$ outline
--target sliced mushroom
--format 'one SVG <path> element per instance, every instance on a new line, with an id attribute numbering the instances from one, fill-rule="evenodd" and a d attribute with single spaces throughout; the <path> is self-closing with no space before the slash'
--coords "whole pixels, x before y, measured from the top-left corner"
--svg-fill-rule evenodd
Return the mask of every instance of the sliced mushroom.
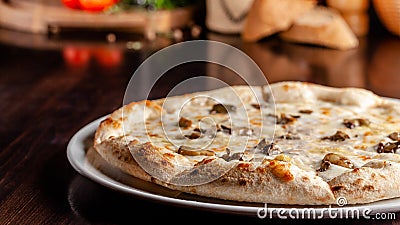
<path id="1" fill-rule="evenodd" d="M 189 135 L 185 135 L 186 138 L 192 139 L 196 139 L 201 137 L 201 133 L 196 131 L 193 132 Z"/>
<path id="2" fill-rule="evenodd" d="M 181 117 L 178 123 L 179 127 L 186 128 L 190 127 L 192 125 L 192 121 L 183 117 Z"/>
<path id="3" fill-rule="evenodd" d="M 232 134 L 232 128 L 224 125 L 222 124 L 221 123 L 217 129 L 218 130 L 219 130 L 230 135 Z"/>
<path id="4" fill-rule="evenodd" d="M 211 114 L 227 114 L 229 112 L 236 112 L 236 106 L 232 105 L 224 104 L 215 104 L 210 111 Z"/>
<path id="5" fill-rule="evenodd" d="M 350 136 L 344 132 L 343 132 L 339 130 L 335 133 L 335 134 L 331 136 L 323 137 L 322 140 L 340 141 L 345 141 L 345 140 L 350 138 Z"/>
<path id="6" fill-rule="evenodd" d="M 230 149 L 228 148 L 226 148 L 226 153 L 220 158 L 222 158 L 226 161 L 236 160 L 243 161 L 243 157 L 242 159 L 244 153 L 243 152 L 239 152 L 231 154 Z"/>
<path id="7" fill-rule="evenodd" d="M 388 135 L 388 137 L 394 141 L 400 141 L 400 133 L 398 132 L 394 132 Z"/>
<path id="8" fill-rule="evenodd" d="M 323 172 L 327 170 L 327 168 L 328 170 L 331 164 L 329 161 L 322 161 L 321 165 L 319 169 L 317 169 L 317 172 Z"/>
<path id="9" fill-rule="evenodd" d="M 195 133 L 196 132 L 205 133 L 207 132 L 207 130 L 196 127 L 197 128 L 194 128 Z"/>
<path id="10" fill-rule="evenodd" d="M 312 110 L 306 109 L 302 109 L 304 110 L 299 110 L 299 113 L 306 114 L 311 114 L 314 112 Z"/>
<path id="11" fill-rule="evenodd" d="M 271 113 L 269 113 L 265 116 L 272 117 L 273 117 L 277 119 L 280 118 L 276 115 Z"/>
<path id="12" fill-rule="evenodd" d="M 395 152 L 399 149 L 400 143 L 400 141 L 395 141 L 397 142 L 389 142 L 385 143 L 381 142 L 378 144 L 377 151 L 379 153 L 397 153 Z"/>
<path id="13" fill-rule="evenodd" d="M 259 104 L 251 104 L 252 107 L 256 109 L 261 109 L 261 105 Z"/>
<path id="14" fill-rule="evenodd" d="M 281 150 L 277 145 L 272 142 L 268 144 L 267 143 L 264 137 L 255 147 L 255 148 L 259 150 L 264 154 L 269 156 L 270 155 L 275 155 L 283 152 Z"/>
<path id="15" fill-rule="evenodd" d="M 362 126 L 366 126 L 370 125 L 371 122 L 367 119 L 357 118 L 359 119 L 344 119 L 343 123 L 347 128 L 352 129 L 356 127 Z"/>
<path id="16" fill-rule="evenodd" d="M 204 150 L 200 149 L 200 150 L 186 146 L 180 146 L 177 153 L 186 156 L 213 156 L 216 154 L 213 151 L 209 150 Z"/>
<path id="17" fill-rule="evenodd" d="M 277 117 L 277 119 L 276 123 L 279 124 L 286 125 L 284 124 L 289 124 L 294 122 L 299 118 L 301 117 L 297 115 L 293 116 L 294 115 L 286 115 L 285 113 L 281 113 L 280 117 Z"/>
<path id="18" fill-rule="evenodd" d="M 347 168 L 352 169 L 356 168 L 355 167 L 352 161 L 344 156 L 339 154 L 333 153 L 328 153 L 323 159 L 321 165 L 321 169 L 323 166 L 324 162 L 328 162 L 332 164 L 333 164 Z"/>
<path id="19" fill-rule="evenodd" d="M 386 167 L 387 163 L 386 161 L 378 160 L 374 160 L 372 161 L 371 161 L 363 165 L 362 167 L 367 167 L 376 169 L 380 169 Z"/>

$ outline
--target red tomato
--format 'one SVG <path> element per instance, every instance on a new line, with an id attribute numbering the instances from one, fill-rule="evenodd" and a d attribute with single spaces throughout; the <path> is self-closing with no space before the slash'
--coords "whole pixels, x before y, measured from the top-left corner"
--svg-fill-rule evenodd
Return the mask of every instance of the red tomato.
<path id="1" fill-rule="evenodd" d="M 104 48 L 100 48 L 94 52 L 94 55 L 97 61 L 101 66 L 106 67 L 115 67 L 119 65 L 120 65 L 123 55 L 122 57 L 122 52 L 118 49 L 112 49 Z"/>
<path id="2" fill-rule="evenodd" d="M 82 48 L 72 46 L 68 46 L 63 49 L 63 54 L 64 60 L 66 63 L 68 65 L 72 67 L 84 67 L 88 65 L 89 61 L 91 56 L 90 49 L 81 47 Z"/>
<path id="3" fill-rule="evenodd" d="M 79 1 L 81 8 L 81 9 L 89 11 L 101 11 L 111 6 L 119 1 L 120 0 L 79 0 Z"/>
<path id="4" fill-rule="evenodd" d="M 80 5 L 79 0 L 62 0 L 62 3 L 69 8 L 75 9 L 79 9 L 80 7 Z"/>

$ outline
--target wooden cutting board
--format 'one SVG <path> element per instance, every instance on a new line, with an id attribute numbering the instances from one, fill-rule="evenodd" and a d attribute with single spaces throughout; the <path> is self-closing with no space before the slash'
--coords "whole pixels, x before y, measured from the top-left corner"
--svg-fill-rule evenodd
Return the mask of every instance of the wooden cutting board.
<path id="1" fill-rule="evenodd" d="M 182 27 L 188 24 L 192 20 L 193 8 L 189 7 L 167 10 L 149 11 L 142 9 L 136 9 L 131 11 L 112 14 L 90 12 L 79 10 L 70 9 L 62 5 L 61 0 L 34 0 L 30 1 L 24 0 L 0 0 L 0 26 L 21 31 L 35 33 L 43 33 L 56 32 L 63 28 L 67 28 L 72 29 L 77 28 L 122 30 L 130 32 L 145 32 L 149 30 L 156 32 L 164 32 L 176 28 Z"/>

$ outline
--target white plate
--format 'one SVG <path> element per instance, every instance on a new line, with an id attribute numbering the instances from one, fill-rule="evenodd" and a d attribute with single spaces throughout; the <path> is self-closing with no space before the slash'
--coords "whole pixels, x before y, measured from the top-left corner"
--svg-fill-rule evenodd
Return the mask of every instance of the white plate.
<path id="1" fill-rule="evenodd" d="M 240 214 L 252 216 L 257 216 L 258 214 L 265 215 L 264 204 L 238 202 L 232 201 L 227 201 L 193 195 L 167 189 L 158 185 L 135 178 L 122 172 L 106 163 L 95 151 L 91 151 L 90 148 L 95 130 L 104 117 L 96 120 L 87 125 L 77 132 L 71 139 L 67 148 L 67 153 L 68 159 L 74 169 L 82 175 L 87 177 L 100 184 L 113 189 L 147 199 L 170 204 L 200 209 L 233 214 Z M 267 218 L 285 216 L 289 218 L 293 215 L 296 216 L 295 209 L 301 216 L 302 210 L 307 214 L 307 210 L 311 211 L 311 215 L 318 217 L 331 217 L 336 215 L 337 219 L 345 216 L 351 216 L 353 212 L 357 211 L 361 219 L 363 214 L 374 215 L 377 213 L 390 213 L 400 211 L 400 198 L 385 200 L 369 204 L 348 206 L 340 207 L 336 205 L 328 206 L 307 206 L 277 205 L 267 204 Z M 91 158 L 86 154 L 90 152 Z M 303 215 L 308 217 L 308 214 Z"/>

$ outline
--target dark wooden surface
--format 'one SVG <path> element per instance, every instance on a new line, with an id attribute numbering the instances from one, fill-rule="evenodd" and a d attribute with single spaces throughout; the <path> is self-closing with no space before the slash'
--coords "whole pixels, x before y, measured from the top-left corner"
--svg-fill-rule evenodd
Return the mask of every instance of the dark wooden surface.
<path id="1" fill-rule="evenodd" d="M 165 40 L 158 43 L 143 44 L 143 50 L 128 50 L 125 46 L 126 40 L 141 40 L 137 37 L 127 37 L 119 43 L 109 44 L 101 40 L 84 41 L 58 37 L 51 38 L 20 33 L 7 30 L 0 30 L 0 186 L 0 224 L 132 224 L 161 222 L 166 224 L 173 223 L 190 224 L 194 223 L 211 224 L 221 220 L 224 224 L 285 223 L 294 223 L 290 220 L 282 221 L 261 220 L 255 217 L 246 217 L 172 206 L 146 200 L 120 193 L 102 186 L 78 174 L 70 165 L 66 156 L 66 147 L 71 137 L 83 126 L 121 106 L 125 89 L 135 69 L 149 56 L 158 49 L 171 43 Z M 205 31 L 200 38 L 221 41 L 237 47 L 249 55 L 261 68 L 270 82 L 285 80 L 301 80 L 340 87 L 351 86 L 367 88 L 383 96 L 400 98 L 400 39 L 379 29 L 361 40 L 361 46 L 355 50 L 345 51 L 336 51 L 318 47 L 283 43 L 276 37 L 267 38 L 258 43 L 248 44 L 241 42 L 239 37 L 234 35 L 228 36 Z M 174 85 L 183 80 L 195 76 L 209 74 L 233 84 L 242 83 L 230 71 L 221 67 L 204 63 L 189 63 L 173 69 L 158 82 L 152 92 L 150 98 L 164 97 Z M 103 49 L 115 60 L 114 64 L 108 66 L 93 57 L 86 63 L 69 63 L 65 56 L 67 49 L 88 49 L 93 52 Z M 356 224 L 400 224 L 398 220 L 367 220 L 335 221 Z M 322 221 L 305 221 L 317 224 Z"/>

